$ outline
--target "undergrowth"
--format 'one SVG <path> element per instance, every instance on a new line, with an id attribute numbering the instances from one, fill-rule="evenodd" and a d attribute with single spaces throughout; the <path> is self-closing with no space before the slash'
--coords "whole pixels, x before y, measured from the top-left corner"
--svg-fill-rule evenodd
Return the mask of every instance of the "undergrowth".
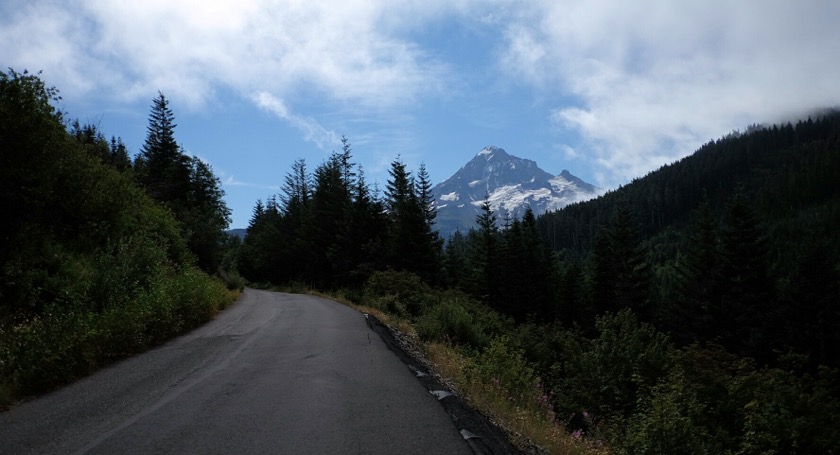
<path id="1" fill-rule="evenodd" d="M 398 286 L 400 293 L 414 303 L 407 305 L 384 283 L 389 277 L 376 276 L 374 289 L 368 287 L 358 303 L 347 297 L 353 293 L 340 291 L 329 293 L 307 290 L 308 294 L 328 298 L 374 316 L 386 325 L 408 337 L 425 356 L 424 363 L 473 407 L 490 418 L 507 432 L 512 442 L 523 450 L 536 447 L 541 453 L 567 455 L 591 455 L 608 453 L 603 444 L 568 433 L 554 412 L 550 397 L 541 380 L 527 362 L 522 351 L 511 347 L 511 341 L 505 334 L 513 329 L 512 322 L 495 313 L 485 311 L 462 294 L 450 291 L 439 293 L 425 287 L 410 287 Z M 413 318 L 407 308 L 421 308 Z M 396 272 L 387 272 L 391 278 Z M 400 284 L 409 281 L 401 278 Z"/>
<path id="2" fill-rule="evenodd" d="M 100 309 L 87 307 L 80 303 L 72 306 L 55 304 L 49 307 L 39 315 L 23 320 L 8 318 L 0 322 L 0 407 L 6 407 L 25 396 L 42 393 L 88 374 L 116 360 L 139 353 L 177 335 L 190 330 L 207 321 L 216 313 L 235 301 L 240 291 L 227 289 L 224 283 L 192 268 L 188 268 L 156 281 L 149 289 L 115 305 Z"/>

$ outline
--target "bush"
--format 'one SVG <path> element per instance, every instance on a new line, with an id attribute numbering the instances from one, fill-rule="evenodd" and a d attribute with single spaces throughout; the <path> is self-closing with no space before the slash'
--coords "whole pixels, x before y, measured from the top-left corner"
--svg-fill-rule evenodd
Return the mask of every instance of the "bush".
<path id="1" fill-rule="evenodd" d="M 722 453 L 720 439 L 712 438 L 700 417 L 706 412 L 706 404 L 689 385 L 682 371 L 670 376 L 666 383 L 655 387 L 651 400 L 641 407 L 638 413 L 625 420 L 622 426 L 620 421 L 613 422 L 614 434 L 612 438 L 613 446 L 617 453 L 638 454 L 709 454 Z"/>
<path id="2" fill-rule="evenodd" d="M 213 279 L 193 268 L 187 268 L 182 271 L 165 275 L 147 291 L 119 305 L 112 305 L 100 312 L 83 307 L 54 304 L 45 308 L 42 314 L 17 323 L 9 319 L 0 322 L 0 393 L 9 397 L 40 393 L 87 374 L 107 363 L 139 352 L 209 320 L 212 315 L 230 302 L 231 296 L 220 281 Z"/>
<path id="3" fill-rule="evenodd" d="M 502 336 L 492 340 L 487 348 L 476 356 L 469 359 L 465 369 L 465 375 L 468 381 L 479 382 L 497 390 L 501 398 L 514 402 L 527 402 L 531 401 L 536 390 L 540 388 L 540 380 L 525 359 L 523 351 L 513 346 L 510 337 Z"/>
<path id="4" fill-rule="evenodd" d="M 561 409 L 571 413 L 586 409 L 597 418 L 609 416 L 618 417 L 627 417 L 636 409 L 636 405 L 648 397 L 653 386 L 665 377 L 672 364 L 671 352 L 672 348 L 667 336 L 655 330 L 654 326 L 639 322 L 631 310 L 625 309 L 615 314 L 607 314 L 598 318 L 596 324 L 599 335 L 581 354 L 577 359 L 572 359 L 566 366 L 567 377 L 563 379 L 555 391 Z"/>
<path id="5" fill-rule="evenodd" d="M 419 276 L 409 272 L 400 272 L 389 270 L 373 273 L 364 286 L 362 304 L 402 317 L 418 316 L 426 309 L 435 304 L 438 300 L 429 286 L 423 282 Z"/>
<path id="6" fill-rule="evenodd" d="M 476 347 L 483 347 L 486 343 L 486 339 L 468 311 L 461 305 L 455 302 L 444 302 L 433 307 L 420 317 L 417 324 L 418 334 L 423 341 L 443 341 L 455 344 Z"/>
<path id="7" fill-rule="evenodd" d="M 219 268 L 217 273 L 219 277 L 224 283 L 227 289 L 231 291 L 241 291 L 245 288 L 246 282 L 245 278 L 240 275 L 237 271 L 233 270 L 228 271 L 221 268 Z"/>

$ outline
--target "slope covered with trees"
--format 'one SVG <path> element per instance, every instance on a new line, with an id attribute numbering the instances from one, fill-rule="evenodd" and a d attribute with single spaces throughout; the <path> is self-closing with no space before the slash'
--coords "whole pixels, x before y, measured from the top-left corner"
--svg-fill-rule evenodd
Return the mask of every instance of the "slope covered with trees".
<path id="1" fill-rule="evenodd" d="M 85 374 L 102 365 L 141 350 L 203 322 L 232 299 L 222 283 L 201 270 L 214 272 L 223 254 L 222 237 L 228 214 L 218 182 L 206 164 L 184 157 L 172 137 L 171 114 L 162 95 L 154 102 L 148 136 L 142 157 L 132 163 L 121 140 L 114 138 L 108 141 L 96 127 L 72 122 L 67 129 L 64 115 L 51 104 L 59 99 L 57 89 L 47 87 L 37 75 L 12 71 L 0 75 L 0 209 L 4 215 L 0 228 L 0 404 L 22 395 L 38 393 Z"/>

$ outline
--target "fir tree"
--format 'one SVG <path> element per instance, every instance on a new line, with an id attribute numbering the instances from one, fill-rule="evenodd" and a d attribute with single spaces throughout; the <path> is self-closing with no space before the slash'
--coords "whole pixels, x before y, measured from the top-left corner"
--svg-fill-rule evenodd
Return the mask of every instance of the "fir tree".
<path id="1" fill-rule="evenodd" d="M 174 137 L 175 118 L 168 101 L 163 94 L 159 92 L 159 96 L 153 100 L 150 113 L 146 139 L 140 153 L 135 162 L 137 178 L 153 198 L 170 206 L 176 213 L 183 209 L 184 200 L 189 189 L 190 167 L 189 158 L 184 155 Z"/>

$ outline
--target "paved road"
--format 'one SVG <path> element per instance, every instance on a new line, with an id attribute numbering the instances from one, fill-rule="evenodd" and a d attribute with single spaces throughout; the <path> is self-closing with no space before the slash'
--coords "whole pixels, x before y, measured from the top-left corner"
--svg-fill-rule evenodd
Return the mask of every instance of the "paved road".
<path id="1" fill-rule="evenodd" d="M 23 404 L 0 415 L 0 453 L 88 453 L 95 454 L 169 453 L 388 454 L 470 454 L 471 450 L 444 409 L 368 326 L 362 314 L 334 302 L 314 297 L 248 290 L 236 304 L 205 326 L 159 348 L 114 365 L 58 391 Z"/>

